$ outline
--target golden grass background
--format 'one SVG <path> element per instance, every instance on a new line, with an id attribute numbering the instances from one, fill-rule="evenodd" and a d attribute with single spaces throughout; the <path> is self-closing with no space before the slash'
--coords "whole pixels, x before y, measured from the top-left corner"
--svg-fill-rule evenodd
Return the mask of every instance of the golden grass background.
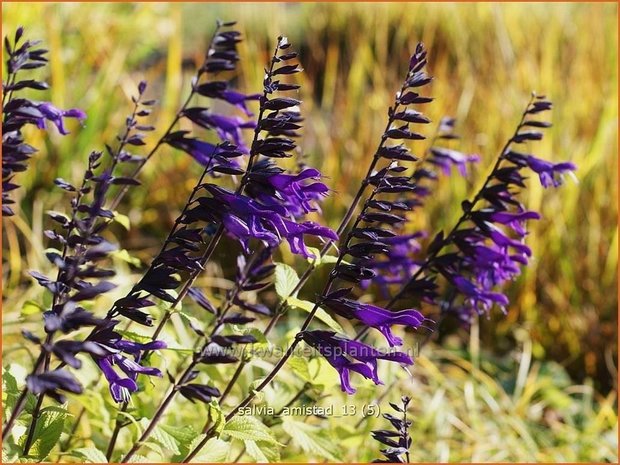
<path id="1" fill-rule="evenodd" d="M 517 419 L 530 415 L 527 389 L 541 389 L 535 364 L 553 361 L 567 369 L 574 383 L 594 384 L 595 398 L 593 440 L 614 423 L 617 352 L 617 231 L 618 165 L 617 6 L 613 4 L 431 4 L 387 3 L 279 4 L 4 4 L 2 21 L 5 34 L 24 24 L 30 36 L 43 39 L 50 49 L 49 100 L 61 107 L 82 107 L 89 115 L 85 129 L 74 128 L 70 137 L 42 139 L 36 130 L 29 134 L 42 149 L 32 160 L 30 172 L 18 177 L 24 185 L 20 215 L 4 224 L 4 336 L 16 341 L 20 326 L 12 324 L 25 302 L 42 294 L 25 276 L 25 270 L 44 268 L 42 232 L 46 221 L 42 213 L 62 201 L 60 193 L 51 188 L 54 177 L 78 178 L 88 152 L 113 139 L 129 109 L 128 98 L 141 78 L 149 79 L 151 92 L 164 96 L 153 120 L 158 128 L 165 128 L 186 92 L 195 64 L 200 62 L 216 18 L 237 20 L 247 40 L 242 43 L 238 87 L 253 93 L 261 87 L 262 69 L 276 36 L 284 33 L 300 52 L 303 107 L 306 123 L 301 144 L 310 164 L 319 166 L 336 194 L 324 202 L 324 221 L 334 227 L 350 201 L 385 124 L 385 114 L 417 41 L 423 41 L 429 51 L 429 72 L 436 77 L 431 89 L 436 101 L 425 109 L 435 122 L 443 115 L 457 116 L 462 140 L 458 148 L 482 155 L 473 183 L 447 179 L 441 182 L 424 215 L 414 219 L 416 225 L 434 230 L 450 226 L 460 214 L 459 201 L 481 183 L 494 157 L 512 131 L 532 90 L 545 94 L 554 101 L 553 127 L 533 149 L 536 154 L 555 161 L 567 159 L 577 164 L 578 183 L 569 182 L 559 190 L 546 191 L 532 178 L 524 200 L 528 207 L 542 212 L 543 220 L 532 226 L 529 240 L 536 260 L 510 289 L 511 303 L 508 316 L 495 315 L 481 323 L 475 339 L 457 332 L 467 347 L 502 355 L 517 349 L 530 355 L 519 397 L 500 408 Z M 187 156 L 165 149 L 147 167 L 141 187 L 125 207 L 134 227 L 123 239 L 124 246 L 146 261 L 181 207 L 199 170 Z M 419 393 L 429 405 L 442 404 L 419 416 L 473 414 L 482 394 L 477 390 L 472 404 L 461 405 L 458 393 L 467 388 L 467 374 L 478 373 L 479 366 L 455 373 L 447 390 L 452 403 L 434 399 L 443 374 L 423 356 L 420 375 L 429 382 Z M 426 436 L 440 450 L 416 458 L 472 459 L 502 456 L 484 450 L 474 436 L 488 434 L 476 426 L 477 418 L 455 426 L 462 439 Z M 566 447 L 555 454 L 526 448 L 510 458 L 554 460 L 558 458 L 579 459 L 570 446 L 584 430 L 583 425 L 565 426 Z M 491 397 L 504 387 L 489 381 Z M 517 430 L 515 450 L 527 442 Z M 428 357 L 441 365 L 443 358 L 434 352 Z M 484 408 L 475 415 L 489 415 Z"/>

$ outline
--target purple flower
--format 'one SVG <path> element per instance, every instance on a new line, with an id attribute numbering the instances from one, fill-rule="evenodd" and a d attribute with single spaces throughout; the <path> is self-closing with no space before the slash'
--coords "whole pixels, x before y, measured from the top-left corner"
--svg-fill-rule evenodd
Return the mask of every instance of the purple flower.
<path id="1" fill-rule="evenodd" d="M 69 117 L 72 118 L 76 118 L 81 122 L 86 118 L 86 114 L 81 110 L 76 108 L 67 110 L 62 110 L 57 108 L 48 102 L 43 102 L 35 105 L 43 116 L 37 119 L 37 127 L 41 129 L 45 129 L 45 121 L 47 120 L 53 123 L 58 129 L 61 134 L 66 135 L 70 133 L 65 128 L 63 118 Z"/>
<path id="2" fill-rule="evenodd" d="M 456 166 L 461 176 L 465 177 L 467 174 L 467 164 L 478 162 L 480 158 L 478 155 L 474 154 L 469 155 L 450 149 L 439 147 L 433 147 L 430 149 L 431 155 L 428 160 L 431 163 L 441 168 L 445 175 L 449 175 L 452 167 Z"/>
<path id="3" fill-rule="evenodd" d="M 506 156 L 508 159 L 519 166 L 528 166 L 530 169 L 538 174 L 542 186 L 546 188 L 551 186 L 556 187 L 560 186 L 563 182 L 563 175 L 567 173 L 571 173 L 576 170 L 576 165 L 570 162 L 564 162 L 554 163 L 538 158 L 534 156 L 520 153 L 513 151 L 509 151 Z"/>
<path id="4" fill-rule="evenodd" d="M 217 114 L 210 112 L 205 108 L 189 108 L 183 113 L 192 121 L 197 124 L 208 129 L 214 129 L 222 140 L 227 140 L 235 144 L 241 150 L 247 154 L 249 150 L 243 141 L 241 129 L 253 129 L 257 124 L 253 121 L 244 121 L 242 118 L 234 116 L 226 116 Z"/>
<path id="5" fill-rule="evenodd" d="M 178 131 L 171 134 L 165 139 L 168 144 L 187 153 L 204 167 L 210 166 L 212 171 L 231 174 L 240 174 L 244 172 L 235 158 L 242 156 L 242 153 L 233 145 L 227 142 L 222 143 L 217 145 L 193 138 L 185 137 L 187 131 Z"/>
<path id="6" fill-rule="evenodd" d="M 214 185 L 207 185 L 206 189 L 214 196 L 210 198 L 203 198 L 199 199 L 200 206 L 188 213 L 189 217 L 197 216 L 208 221 L 221 221 L 227 233 L 241 242 L 245 251 L 249 251 L 249 241 L 254 238 L 266 243 L 271 247 L 277 246 L 283 239 L 287 240 L 293 253 L 302 255 L 306 258 L 315 258 L 306 247 L 304 241 L 304 235 L 312 235 L 328 239 L 336 240 L 337 236 L 332 230 L 312 222 L 296 223 L 286 218 L 287 210 L 281 206 L 264 206 L 253 200 L 242 195 L 236 194 Z"/>
<path id="7" fill-rule="evenodd" d="M 291 216 L 298 218 L 310 212 L 318 210 L 318 202 L 329 193 L 329 188 L 320 181 L 322 177 L 319 170 L 312 168 L 304 168 L 300 172 L 292 174 L 286 173 L 267 159 L 257 162 L 248 177 L 247 193 L 264 205 L 271 206 L 280 205 L 285 207 Z"/>
<path id="8" fill-rule="evenodd" d="M 367 303 L 363 303 L 343 297 L 335 298 L 328 296 L 322 301 L 326 306 L 335 313 L 347 319 L 357 319 L 365 325 L 379 330 L 386 338 L 391 347 L 402 345 L 403 342 L 401 338 L 395 336 L 391 331 L 391 327 L 395 325 L 405 326 L 416 329 L 421 326 L 425 319 L 423 315 L 418 311 L 414 309 L 408 309 L 397 311 L 392 311 Z"/>
<path id="9" fill-rule="evenodd" d="M 108 320 L 105 324 L 92 333 L 90 340 L 98 344 L 107 353 L 104 357 L 92 356 L 108 381 L 110 391 L 114 400 L 119 403 L 128 401 L 132 393 L 139 389 L 136 381 L 139 374 L 143 374 L 151 376 L 161 376 L 161 372 L 156 368 L 142 366 L 140 362 L 144 352 L 166 348 L 166 344 L 162 341 L 155 340 L 144 344 L 123 339 L 119 333 L 113 330 L 118 323 L 116 320 Z M 117 365 L 126 376 L 122 376 L 113 366 Z M 127 357 L 123 353 L 132 356 L 133 360 Z"/>
<path id="10" fill-rule="evenodd" d="M 45 394 L 55 399 L 60 403 L 64 403 L 67 399 L 57 391 L 64 391 L 78 394 L 82 393 L 83 389 L 79 382 L 75 378 L 72 374 L 65 370 L 59 369 L 43 373 L 30 375 L 26 379 L 28 390 L 34 394 Z"/>
<path id="11" fill-rule="evenodd" d="M 211 98 L 222 100 L 238 108 L 246 114 L 246 116 L 251 116 L 253 115 L 248 108 L 246 102 L 254 100 L 259 100 L 261 96 L 260 94 L 252 94 L 248 95 L 229 89 L 227 81 L 212 81 L 211 82 L 207 82 L 196 87 L 196 91 L 201 95 Z"/>
<path id="12" fill-rule="evenodd" d="M 260 98 L 260 94 L 255 94 L 247 95 L 231 90 L 227 90 L 220 93 L 219 98 L 242 110 L 247 116 L 254 116 L 247 107 L 246 102 L 249 100 L 257 100 Z"/>
<path id="13" fill-rule="evenodd" d="M 377 372 L 377 364 L 379 359 L 390 361 L 402 364 L 410 365 L 414 362 L 407 354 L 400 352 L 383 353 L 375 348 L 361 342 L 354 341 L 330 331 L 317 330 L 304 332 L 300 335 L 304 341 L 319 352 L 339 373 L 341 382 L 341 390 L 351 395 L 357 391 L 350 385 L 350 372 L 354 371 L 371 380 L 376 384 L 382 384 Z"/>

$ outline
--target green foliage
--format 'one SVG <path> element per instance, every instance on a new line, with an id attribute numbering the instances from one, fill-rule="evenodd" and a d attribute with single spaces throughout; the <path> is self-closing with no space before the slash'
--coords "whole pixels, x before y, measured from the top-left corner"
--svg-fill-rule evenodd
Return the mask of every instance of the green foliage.
<path id="1" fill-rule="evenodd" d="M 224 441 L 218 438 L 210 438 L 200 452 L 191 462 L 208 463 L 213 463 L 226 462 L 230 448 L 230 443 Z M 204 437 L 204 435 L 200 435 L 194 440 L 190 446 L 190 449 L 194 449 L 201 441 Z"/>
<path id="2" fill-rule="evenodd" d="M 318 456 L 326 459 L 330 461 L 341 461 L 342 459 L 338 443 L 329 436 L 324 429 L 317 425 L 312 425 L 289 417 L 285 417 L 283 423 L 283 431 L 292 438 L 294 444 L 300 447 L 311 457 Z"/>
<path id="3" fill-rule="evenodd" d="M 47 407 L 41 410 L 38 422 L 34 432 L 32 445 L 28 455 L 40 461 L 44 460 L 58 442 L 63 431 L 65 420 L 70 416 L 66 409 L 59 407 Z M 23 435 L 20 439 L 20 445 L 24 445 L 27 435 Z"/>
<path id="4" fill-rule="evenodd" d="M 275 289 L 278 296 L 283 300 L 288 298 L 291 294 L 295 287 L 299 282 L 299 278 L 296 271 L 291 266 L 281 263 L 276 263 L 275 276 Z"/>
<path id="5" fill-rule="evenodd" d="M 226 423 L 222 431 L 222 434 L 226 434 L 232 438 L 242 440 L 259 441 L 278 445 L 277 442 L 271 430 L 267 427 L 259 420 L 251 416 L 247 416 L 236 416 Z"/>
<path id="6" fill-rule="evenodd" d="M 106 463 L 108 462 L 105 454 L 98 449 L 94 447 L 85 447 L 83 448 L 79 448 L 71 451 L 71 455 L 81 459 L 87 463 Z"/>

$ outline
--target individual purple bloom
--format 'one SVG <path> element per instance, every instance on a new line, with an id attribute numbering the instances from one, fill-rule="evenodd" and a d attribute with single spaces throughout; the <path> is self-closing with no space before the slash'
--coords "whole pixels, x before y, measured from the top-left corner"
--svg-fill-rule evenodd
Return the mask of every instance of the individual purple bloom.
<path id="1" fill-rule="evenodd" d="M 467 164 L 478 162 L 480 158 L 477 154 L 465 154 L 458 151 L 440 147 L 433 147 L 430 149 L 431 155 L 428 160 L 431 163 L 441 168 L 445 175 L 449 175 L 452 167 L 456 166 L 460 174 L 464 177 L 467 175 Z"/>
<path id="2" fill-rule="evenodd" d="M 328 295 L 323 301 L 324 305 L 331 310 L 341 316 L 348 319 L 356 319 L 365 325 L 379 330 L 385 337 L 391 347 L 402 345 L 403 341 L 392 333 L 391 327 L 397 325 L 404 326 L 416 329 L 420 327 L 426 319 L 420 312 L 414 309 L 408 309 L 397 311 L 388 310 L 368 303 L 362 303 L 358 301 L 342 297 L 336 298 L 330 298 Z"/>
<path id="3" fill-rule="evenodd" d="M 183 113 L 193 122 L 203 127 L 210 129 L 214 129 L 218 135 L 222 140 L 227 140 L 235 144 L 239 149 L 245 153 L 249 152 L 248 147 L 243 143 L 242 129 L 253 129 L 257 124 L 253 121 L 245 121 L 241 118 L 236 116 L 226 116 L 213 113 L 204 108 L 189 108 Z"/>
<path id="4" fill-rule="evenodd" d="M 68 117 L 77 119 L 81 122 L 86 119 L 86 114 L 81 110 L 76 108 L 67 110 L 62 110 L 57 108 L 48 102 L 43 102 L 35 105 L 44 117 L 37 119 L 37 127 L 41 129 L 45 129 L 45 121 L 47 120 L 53 123 L 57 128 L 61 134 L 66 135 L 70 133 L 65 128 L 63 119 Z"/>
<path id="5" fill-rule="evenodd" d="M 527 166 L 533 171 L 538 174 L 542 186 L 546 188 L 553 186 L 558 188 L 563 182 L 563 175 L 567 173 L 571 173 L 577 169 L 576 165 L 570 162 L 565 162 L 553 163 L 549 161 L 538 158 L 532 155 L 519 153 L 514 151 L 509 151 L 506 155 L 507 158 L 518 166 Z"/>
<path id="6" fill-rule="evenodd" d="M 65 370 L 61 369 L 50 371 L 44 373 L 29 375 L 26 379 L 28 390 L 34 394 L 45 394 L 55 399 L 60 403 L 64 403 L 67 399 L 57 391 L 64 391 L 78 394 L 82 393 L 83 389 L 79 382 L 75 378 L 72 374 Z"/>
<path id="7" fill-rule="evenodd" d="M 227 90 L 220 93 L 219 97 L 227 102 L 243 111 L 248 117 L 253 116 L 253 113 L 247 108 L 246 102 L 250 100 L 257 100 L 260 98 L 260 94 L 256 94 L 246 95 L 235 91 Z"/>
<path id="8" fill-rule="evenodd" d="M 301 223 L 296 223 L 292 221 L 284 220 L 285 228 L 285 237 L 293 253 L 301 255 L 305 258 L 309 259 L 313 259 L 317 258 L 314 254 L 309 251 L 304 242 L 304 235 L 311 235 L 334 241 L 338 240 L 338 235 L 333 231 L 331 229 L 309 221 Z"/>
<path id="9" fill-rule="evenodd" d="M 561 185 L 563 181 L 563 173 L 569 173 L 576 170 L 576 165 L 570 162 L 553 163 L 543 160 L 542 160 L 530 155 L 527 159 L 528 166 L 535 172 L 538 173 L 542 186 L 546 188 L 552 186 L 557 187 Z"/>
<path id="10" fill-rule="evenodd" d="M 108 382 L 110 392 L 114 401 L 118 403 L 127 402 L 131 399 L 131 393 L 138 391 L 138 386 L 134 379 L 121 377 L 113 368 L 108 358 L 100 358 L 96 362 Z"/>
<path id="11" fill-rule="evenodd" d="M 92 356 L 109 383 L 109 388 L 113 398 L 117 402 L 127 402 L 133 392 L 139 389 L 136 381 L 139 374 L 143 374 L 151 376 L 161 376 L 161 372 L 156 368 L 142 366 L 140 362 L 144 352 L 166 348 L 166 344 L 162 341 L 157 340 L 146 343 L 139 343 L 123 339 L 119 333 L 113 330 L 118 323 L 116 320 L 109 320 L 92 334 L 89 340 L 97 344 L 108 353 L 104 357 Z M 121 376 L 114 368 L 115 364 L 127 376 Z M 132 356 L 133 360 L 127 357 L 123 353 Z"/>
<path id="12" fill-rule="evenodd" d="M 313 331 L 306 331 L 301 334 L 302 339 L 308 344 L 315 349 L 339 372 L 342 391 L 352 395 L 356 390 L 350 385 L 350 372 L 354 371 L 371 380 L 376 384 L 382 384 L 377 372 L 377 364 L 380 359 L 407 365 L 413 364 L 413 360 L 406 353 L 398 352 L 383 353 L 371 346 L 358 341 L 354 341 L 330 331 L 315 330 Z"/>

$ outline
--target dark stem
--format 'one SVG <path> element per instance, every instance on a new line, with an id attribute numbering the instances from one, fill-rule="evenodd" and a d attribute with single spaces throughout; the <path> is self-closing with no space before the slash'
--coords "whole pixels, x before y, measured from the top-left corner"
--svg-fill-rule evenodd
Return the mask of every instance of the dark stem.
<path id="1" fill-rule="evenodd" d="M 42 392 L 38 397 L 37 402 L 32 415 L 32 420 L 29 428 L 28 435 L 24 444 L 24 455 L 27 456 L 32 445 L 34 438 L 34 434 L 36 429 L 36 425 L 40 415 L 40 410 L 45 396 Z M 44 365 L 42 371 L 45 372 L 49 370 L 50 359 L 48 354 L 48 356 L 44 356 Z M 52 333 L 48 334 L 48 339 L 51 339 Z"/>
<path id="2" fill-rule="evenodd" d="M 121 408 L 116 417 L 114 429 L 109 443 L 106 452 L 106 458 L 109 462 L 113 454 L 118 437 L 122 428 L 124 424 L 121 420 L 121 412 L 126 412 L 128 407 L 128 402 L 124 402 Z"/>

